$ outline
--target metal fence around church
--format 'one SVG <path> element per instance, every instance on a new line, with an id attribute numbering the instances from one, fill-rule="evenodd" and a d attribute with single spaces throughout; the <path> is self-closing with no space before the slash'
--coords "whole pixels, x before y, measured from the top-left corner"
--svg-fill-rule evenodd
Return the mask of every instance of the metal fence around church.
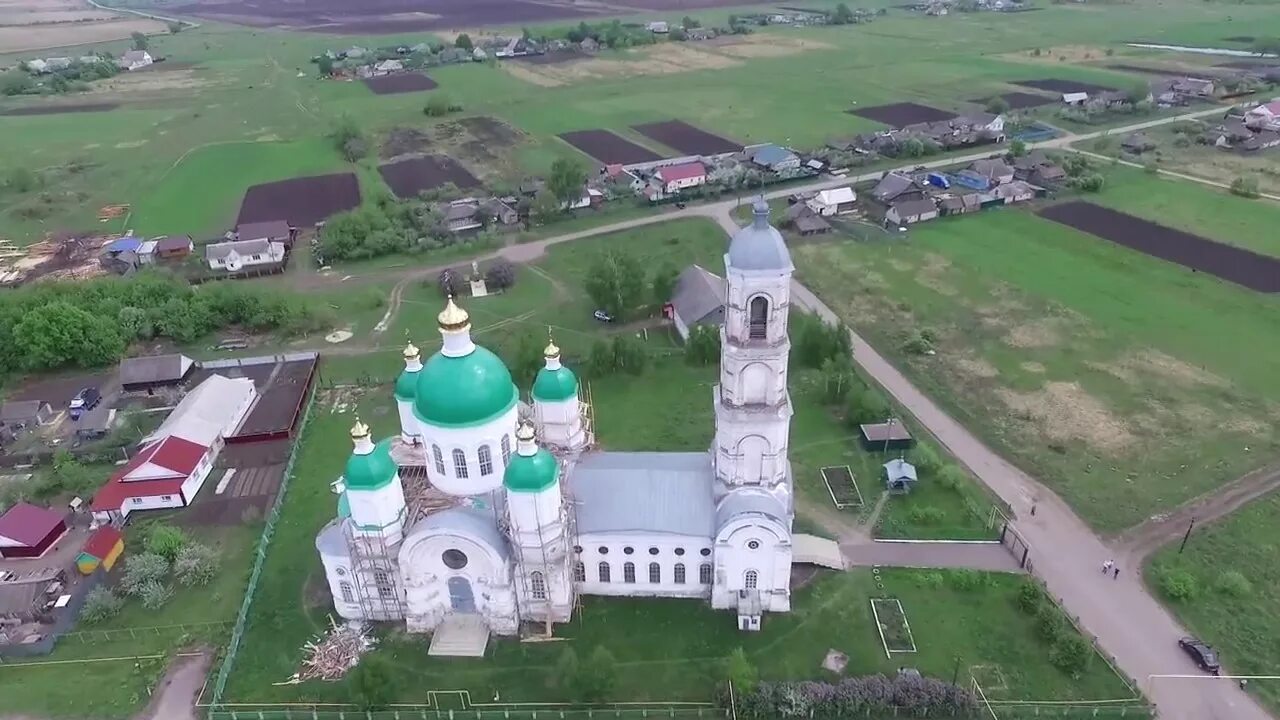
<path id="1" fill-rule="evenodd" d="M 713 707 L 681 708 L 653 706 L 645 707 L 566 709 L 551 707 L 514 707 L 498 709 L 482 709 L 478 708 L 445 710 L 424 706 L 407 706 L 393 706 L 385 710 L 367 711 L 352 707 L 341 709 L 328 708 L 320 709 L 300 707 L 231 708 L 211 711 L 208 716 L 212 720 L 641 720 L 648 719 L 699 720 L 723 720 L 730 717 L 729 710 Z"/>
<path id="2" fill-rule="evenodd" d="M 250 576 L 223 660 L 217 672 L 210 703 L 214 707 L 218 706 L 224 694 L 227 681 L 235 662 L 268 552 L 287 492 L 294 474 L 294 469 L 301 447 L 307 442 L 305 431 L 312 418 L 317 394 L 314 388 L 309 394 L 303 417 L 296 430 L 298 440 L 294 443 L 284 470 L 281 484 L 268 515 L 255 552 Z M 261 717 L 257 716 L 242 715 L 240 717 Z"/>

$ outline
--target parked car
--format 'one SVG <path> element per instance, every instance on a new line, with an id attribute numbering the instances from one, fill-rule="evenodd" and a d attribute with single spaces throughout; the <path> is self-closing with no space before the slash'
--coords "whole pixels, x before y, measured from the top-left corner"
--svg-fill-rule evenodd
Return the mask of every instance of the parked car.
<path id="1" fill-rule="evenodd" d="M 1192 637 L 1183 637 L 1178 641 L 1181 648 L 1202 669 L 1215 675 L 1220 674 L 1220 663 L 1215 650 L 1204 642 Z"/>
<path id="2" fill-rule="evenodd" d="M 101 399 L 100 391 L 95 387 L 85 387 L 71 401 L 69 406 L 70 416 L 72 420 L 78 420 L 86 412 L 90 411 L 100 403 Z"/>
<path id="3" fill-rule="evenodd" d="M 678 201 L 675 203 L 675 207 L 682 210 L 687 208 L 687 203 L 683 201 Z"/>
<path id="4" fill-rule="evenodd" d="M 615 318 L 605 311 L 601 309 L 594 310 L 593 316 L 597 321 L 604 322 L 613 322 Z"/>

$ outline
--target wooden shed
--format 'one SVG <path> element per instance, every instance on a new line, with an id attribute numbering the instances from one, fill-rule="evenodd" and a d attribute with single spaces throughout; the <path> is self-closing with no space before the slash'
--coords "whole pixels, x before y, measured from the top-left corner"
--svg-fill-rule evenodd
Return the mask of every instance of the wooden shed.
<path id="1" fill-rule="evenodd" d="M 914 444 L 914 440 L 905 426 L 900 420 L 890 418 L 887 422 L 860 425 L 861 441 L 865 450 L 872 452 L 901 451 L 909 450 Z"/>

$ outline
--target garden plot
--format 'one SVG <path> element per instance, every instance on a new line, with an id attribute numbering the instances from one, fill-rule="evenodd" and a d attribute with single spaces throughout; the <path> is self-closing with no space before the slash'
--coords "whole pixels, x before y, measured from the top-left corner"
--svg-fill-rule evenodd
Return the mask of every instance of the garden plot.
<path id="1" fill-rule="evenodd" d="M 419 73 L 400 73 L 379 77 L 364 79 L 364 84 L 374 93 L 379 95 L 415 92 L 430 90 L 438 87 L 438 83 L 426 75 Z"/>
<path id="2" fill-rule="evenodd" d="M 403 199 L 415 197 L 421 192 L 441 187 L 450 183 L 459 188 L 468 188 L 480 186 L 479 180 L 465 168 L 451 158 L 441 155 L 432 155 L 424 157 L 411 158 L 381 165 L 378 169 L 380 174 L 396 196 Z"/>
<path id="3" fill-rule="evenodd" d="M 282 219 L 297 227 L 316 224 L 335 214 L 349 210 L 359 205 L 361 197 L 357 178 L 352 172 L 297 178 L 252 186 L 245 193 L 237 220 L 237 225 L 278 220 Z"/>
<path id="4" fill-rule="evenodd" d="M 918 123 L 943 121 L 956 117 L 955 113 L 911 102 L 902 102 L 885 105 L 848 110 L 852 114 L 898 128 Z"/>
<path id="5" fill-rule="evenodd" d="M 1058 98 L 1026 92 L 1011 92 L 1002 94 L 996 97 L 1002 98 L 1011 110 L 1019 110 L 1033 108 L 1058 103 Z M 972 100 L 973 103 L 985 106 L 992 98 L 980 98 Z"/>
<path id="6" fill-rule="evenodd" d="M 559 137 L 579 150 L 604 164 L 628 164 L 648 162 L 660 160 L 661 156 L 650 150 L 623 138 L 607 130 L 593 129 L 561 133 Z"/>
<path id="7" fill-rule="evenodd" d="M 833 503 L 839 509 L 863 507 L 864 501 L 857 484 L 856 479 L 848 465 L 823 467 L 820 471 Z"/>
<path id="8" fill-rule="evenodd" d="M 1014 81 L 1013 84 L 1040 90 L 1058 93 L 1076 93 L 1080 92 L 1095 93 L 1113 91 L 1117 88 L 1076 81 L 1051 78 L 1022 81 Z"/>
<path id="9" fill-rule="evenodd" d="M 633 125 L 632 128 L 641 134 L 685 154 L 692 155 L 710 155 L 736 152 L 744 148 L 741 144 L 713 134 L 678 120 Z"/>
<path id="10" fill-rule="evenodd" d="M 905 612 L 900 601 L 895 598 L 871 598 L 870 603 L 886 656 L 891 658 L 895 654 L 916 653 L 917 649 Z"/>
<path id="11" fill-rule="evenodd" d="M 115 103 L 78 103 L 76 104 L 41 104 L 0 110 L 0 116 L 21 116 L 98 112 L 107 112 L 119 106 Z"/>

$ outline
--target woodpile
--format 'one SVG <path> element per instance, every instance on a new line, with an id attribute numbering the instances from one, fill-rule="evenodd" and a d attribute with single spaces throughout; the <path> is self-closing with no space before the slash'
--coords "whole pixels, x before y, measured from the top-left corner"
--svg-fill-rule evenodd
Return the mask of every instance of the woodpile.
<path id="1" fill-rule="evenodd" d="M 286 685 L 311 680 L 337 681 L 357 665 L 361 656 L 374 646 L 374 640 L 365 634 L 363 623 L 349 622 L 339 625 L 330 617 L 331 628 L 327 634 L 315 637 L 304 646 L 305 655 L 301 670 L 289 679 Z"/>

